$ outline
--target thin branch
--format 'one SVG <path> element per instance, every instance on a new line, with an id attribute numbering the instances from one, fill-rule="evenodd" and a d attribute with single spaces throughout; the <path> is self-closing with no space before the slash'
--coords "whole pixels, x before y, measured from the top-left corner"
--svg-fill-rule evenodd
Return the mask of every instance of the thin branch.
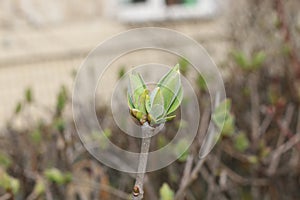
<path id="1" fill-rule="evenodd" d="M 53 200 L 53 196 L 52 195 L 48 184 L 46 184 L 45 195 L 46 193 L 46 200 Z"/>
<path id="2" fill-rule="evenodd" d="M 275 6 L 278 18 L 279 24 L 279 28 L 283 35 L 283 37 L 285 44 L 289 46 L 290 50 L 289 52 L 289 56 L 291 63 L 292 69 L 288 68 L 286 68 L 286 72 L 288 77 L 288 82 L 289 87 L 287 87 L 290 91 L 291 96 L 294 101 L 299 102 L 299 98 L 297 96 L 297 87 L 295 83 L 295 78 L 298 78 L 300 75 L 300 61 L 297 55 L 297 51 L 295 47 L 294 43 L 292 39 L 292 34 L 289 27 L 286 15 L 284 4 L 282 0 L 276 0 L 275 2 Z"/>
<path id="3" fill-rule="evenodd" d="M 155 190 L 153 186 L 155 186 L 152 183 L 151 181 L 150 183 L 149 176 L 145 176 L 144 181 L 144 186 L 147 192 L 147 195 L 148 199 L 154 200 L 158 200 L 158 198 Z"/>
<path id="4" fill-rule="evenodd" d="M 296 130 L 296 134 L 300 134 L 300 108 L 299 106 L 298 111 L 297 123 Z"/>
<path id="5" fill-rule="evenodd" d="M 285 143 L 280 146 L 275 150 L 274 151 L 271 157 L 271 161 L 268 169 L 267 172 L 270 176 L 274 174 L 279 164 L 280 159 L 282 154 L 286 152 L 292 148 L 300 142 L 300 134 L 296 134 L 292 137 Z"/>
<path id="6" fill-rule="evenodd" d="M 280 120 L 277 120 L 277 123 L 280 129 L 281 134 L 279 134 L 279 137 L 277 141 L 276 148 L 279 149 L 283 146 L 281 145 L 285 145 L 284 141 L 287 136 L 292 135 L 289 130 L 289 128 L 293 115 L 294 111 L 294 107 L 293 104 L 289 104 L 287 109 L 285 115 L 284 119 Z M 279 151 L 278 150 L 276 154 L 275 152 L 277 151 L 274 151 L 273 155 L 272 155 L 269 167 L 267 171 L 267 174 L 272 175 L 274 174 L 279 164 L 280 160 L 280 158 L 283 152 Z"/>
<path id="7" fill-rule="evenodd" d="M 189 186 L 193 183 L 196 178 L 197 180 L 198 175 L 203 164 L 205 160 L 205 158 L 201 159 L 197 162 L 197 164 L 194 168 L 190 174 L 189 178 L 185 179 L 187 180 L 183 182 L 183 186 L 182 184 L 179 189 L 176 193 L 174 200 L 178 200 L 182 199 L 182 195 L 183 196 L 185 191 L 188 187 Z"/>
<path id="8" fill-rule="evenodd" d="M 267 113 L 263 121 L 260 126 L 259 130 L 259 134 L 260 138 L 263 134 L 265 134 L 271 123 L 274 117 L 275 113 L 273 112 L 269 113 Z"/>
<path id="9" fill-rule="evenodd" d="M 227 199 L 225 198 L 224 198 L 222 192 L 221 194 L 222 189 L 220 187 L 215 181 L 214 175 L 210 173 L 209 172 L 205 167 L 201 170 L 201 174 L 203 178 L 207 183 L 208 185 L 208 189 L 206 197 L 206 199 L 210 200 L 211 199 L 215 199 L 212 197 L 216 194 L 220 195 L 218 199 Z"/>
<path id="10" fill-rule="evenodd" d="M 142 134 L 143 138 L 142 139 L 141 150 L 139 160 L 138 168 L 135 185 L 133 189 L 133 200 L 139 200 L 143 199 L 144 191 L 143 189 L 144 179 L 145 174 L 147 165 L 148 157 L 149 150 L 151 141 L 151 137 L 153 134 L 155 130 L 155 128 L 151 127 L 147 122 L 143 124 L 142 129 Z"/>
<path id="11" fill-rule="evenodd" d="M 292 148 L 297 144 L 300 142 L 300 134 L 296 134 L 285 143 L 280 146 L 274 151 L 273 155 L 280 155 L 286 152 Z"/>
<path id="12" fill-rule="evenodd" d="M 279 26 L 283 34 L 284 40 L 291 48 L 290 54 L 289 55 L 292 61 L 292 62 L 296 75 L 299 75 L 300 69 L 300 61 L 298 57 L 297 58 L 297 53 L 293 42 L 292 39 L 292 34 L 288 24 L 284 5 L 282 0 L 276 0 L 275 3 L 277 13 L 279 22 Z"/>
<path id="13" fill-rule="evenodd" d="M 253 73 L 254 74 L 250 74 L 249 82 L 249 86 L 251 93 L 251 117 L 252 141 L 255 142 L 256 142 L 259 136 L 259 132 L 260 124 L 259 126 L 260 120 L 260 112 L 259 107 L 260 103 L 259 102 L 258 83 L 258 79 L 257 74 Z"/>
<path id="14" fill-rule="evenodd" d="M 180 200 L 184 194 L 189 185 L 193 183 L 193 181 L 197 178 L 201 168 L 205 160 L 205 158 L 199 160 L 193 170 L 192 169 L 193 162 L 194 158 L 191 156 L 189 156 L 186 163 L 183 175 L 180 186 L 175 196 L 175 200 Z M 206 109 L 200 123 L 200 126 L 198 136 L 198 141 L 200 145 L 203 143 L 209 122 L 210 116 L 210 110 Z M 214 125 L 213 127 L 208 134 L 210 134 L 214 132 Z"/>
<path id="15" fill-rule="evenodd" d="M 4 195 L 0 197 L 0 200 L 10 200 L 12 197 L 13 196 L 9 193 L 8 193 L 4 194 Z"/>
<path id="16" fill-rule="evenodd" d="M 193 159 L 194 159 L 192 155 L 189 155 L 186 162 L 183 174 L 183 176 L 181 180 L 180 187 L 184 186 L 189 178 L 189 177 L 191 173 L 193 163 Z"/>
<path id="17" fill-rule="evenodd" d="M 79 185 L 81 187 L 85 187 L 99 189 L 100 186 L 100 190 L 105 191 L 113 195 L 114 196 L 124 200 L 128 199 L 128 194 L 122 191 L 110 186 L 105 184 L 101 184 L 101 183 L 97 186 L 93 185 L 89 185 L 89 182 L 81 180 L 82 179 L 74 179 L 74 182 L 72 182 L 76 185 Z"/>

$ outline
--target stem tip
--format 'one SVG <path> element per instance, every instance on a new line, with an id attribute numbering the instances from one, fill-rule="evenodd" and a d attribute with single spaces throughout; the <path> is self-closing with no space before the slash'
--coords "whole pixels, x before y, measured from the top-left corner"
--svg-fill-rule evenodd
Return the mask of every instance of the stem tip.
<path id="1" fill-rule="evenodd" d="M 138 186 L 136 184 L 133 189 L 133 194 L 136 198 L 140 193 L 140 190 Z"/>

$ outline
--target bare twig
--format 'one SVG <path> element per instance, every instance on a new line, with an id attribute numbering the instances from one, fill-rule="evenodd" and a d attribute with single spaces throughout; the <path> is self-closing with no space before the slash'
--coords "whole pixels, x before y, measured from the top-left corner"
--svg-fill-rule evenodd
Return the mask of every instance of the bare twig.
<path id="1" fill-rule="evenodd" d="M 205 138 L 205 134 L 206 135 L 209 124 L 211 113 L 209 109 L 207 107 L 204 111 L 203 115 L 201 116 L 200 127 L 199 125 L 198 140 L 200 146 L 201 146 Z"/>
<path id="2" fill-rule="evenodd" d="M 285 11 L 284 5 L 282 0 L 277 0 L 275 1 L 279 24 L 280 28 L 283 34 L 284 39 L 287 44 L 290 45 L 291 49 L 290 53 L 290 57 L 292 61 L 293 66 L 295 71 L 293 72 L 299 73 L 300 67 L 300 61 L 298 57 L 297 56 L 296 50 L 294 44 L 292 40 L 292 34 L 289 28 Z M 297 73 L 296 75 L 298 75 Z"/>
<path id="3" fill-rule="evenodd" d="M 193 170 L 192 169 L 194 159 L 193 156 L 190 155 L 187 160 L 181 181 L 180 186 L 175 196 L 175 200 L 178 199 L 176 200 L 182 199 L 183 194 L 184 196 L 185 191 L 190 184 L 196 179 L 205 160 L 206 159 L 200 159 L 197 163 Z M 210 116 L 210 111 L 207 109 L 206 109 L 201 120 L 200 125 L 198 136 L 198 141 L 200 145 L 203 143 L 209 122 Z"/>
<path id="4" fill-rule="evenodd" d="M 144 177 L 146 170 L 148 157 L 149 147 L 150 149 L 151 136 L 153 135 L 155 128 L 151 127 L 147 122 L 143 124 L 142 129 L 142 134 L 143 138 L 142 139 L 141 150 L 139 160 L 138 171 L 137 173 L 135 185 L 133 189 L 133 200 L 139 200 L 143 199 L 144 192 L 143 187 L 144 181 Z"/>
<path id="5" fill-rule="evenodd" d="M 184 179 L 186 180 L 182 182 L 182 184 L 179 189 L 176 193 L 174 200 L 178 200 L 182 199 L 182 195 L 183 196 L 185 191 L 189 185 L 191 185 L 198 176 L 198 175 L 203 164 L 205 160 L 206 159 L 200 159 L 197 163 L 197 164 L 194 168 L 190 174 L 191 175 L 187 178 Z"/>
<path id="6" fill-rule="evenodd" d="M 226 174 L 229 178 L 231 180 L 236 183 L 240 185 L 245 185 L 260 186 L 264 186 L 268 184 L 268 180 L 263 178 L 250 178 L 244 177 L 240 175 L 231 169 L 222 162 L 217 155 L 211 154 L 207 160 L 207 165 L 209 166 L 210 170 L 220 170 Z M 224 186 L 223 185 L 222 190 L 226 190 L 229 188 Z M 218 167 L 215 166 L 218 165 Z M 219 168 L 221 169 L 216 169 Z"/>
<path id="7" fill-rule="evenodd" d="M 144 181 L 144 186 L 147 192 L 147 195 L 148 199 L 154 200 L 158 200 L 158 198 L 155 190 L 153 186 L 155 186 L 150 182 L 149 177 L 150 176 L 145 176 Z"/>
<path id="8" fill-rule="evenodd" d="M 76 185 L 80 185 L 80 187 L 91 187 L 97 189 L 101 188 L 100 189 L 109 193 L 116 197 L 120 198 L 121 199 L 127 200 L 128 198 L 128 194 L 115 188 L 110 186 L 106 184 L 100 184 L 96 186 L 94 185 L 91 186 L 89 183 L 89 182 L 81 180 L 82 179 L 74 179 L 73 183 Z"/>
<path id="9" fill-rule="evenodd" d="M 285 143 L 280 146 L 278 146 L 280 147 L 276 149 L 273 153 L 274 157 L 276 155 L 280 155 L 286 152 L 292 148 L 298 143 L 300 142 L 300 134 L 296 134 Z"/>
<path id="10" fill-rule="evenodd" d="M 266 132 L 272 121 L 274 117 L 274 112 L 270 113 L 267 113 L 265 117 L 260 126 L 259 131 L 259 136 L 262 136 L 265 132 L 266 134 Z"/>
<path id="11" fill-rule="evenodd" d="M 269 167 L 267 173 L 270 175 L 274 174 L 278 166 L 281 155 L 286 152 L 292 148 L 300 142 L 300 134 L 297 134 L 292 137 L 285 143 L 280 146 L 272 153 L 271 158 L 270 166 Z"/>
<path id="12" fill-rule="evenodd" d="M 233 158 L 234 158 L 240 161 L 241 162 L 248 162 L 249 160 L 247 156 L 247 155 L 244 154 L 240 152 L 234 150 L 230 144 L 223 143 L 225 144 L 221 144 L 221 149 L 227 154 Z"/>
<path id="13" fill-rule="evenodd" d="M 0 200 L 10 200 L 12 197 L 12 195 L 8 193 L 4 194 L 4 195 L 0 197 Z"/>
<path id="14" fill-rule="evenodd" d="M 297 51 L 293 42 L 292 38 L 292 34 L 289 27 L 286 15 L 285 10 L 284 4 L 282 0 L 276 0 L 275 3 L 276 10 L 278 18 L 279 23 L 279 27 L 283 35 L 284 42 L 289 46 L 290 50 L 288 55 L 290 59 L 292 68 L 294 69 L 286 68 L 286 73 L 288 77 L 288 82 L 290 93 L 292 98 L 297 102 L 299 102 L 299 100 L 297 94 L 297 87 L 295 79 L 300 77 L 300 61 L 297 55 Z"/>
<path id="15" fill-rule="evenodd" d="M 289 104 L 289 105 L 285 114 L 285 116 L 283 120 L 277 120 L 277 123 L 280 129 L 281 133 L 280 135 L 279 133 L 279 137 L 277 141 L 276 148 L 279 149 L 284 145 L 285 138 L 289 135 L 290 135 L 289 131 L 289 127 L 291 122 L 294 111 L 294 107 L 293 104 Z M 275 151 L 272 156 L 271 159 L 269 167 L 267 171 L 267 174 L 271 175 L 274 174 L 279 164 L 280 158 L 283 152 L 279 151 L 278 150 L 276 154 Z"/>
<path id="16" fill-rule="evenodd" d="M 201 174 L 203 178 L 208 184 L 208 190 L 207 195 L 205 199 L 209 199 L 207 200 L 213 199 L 214 194 L 218 194 L 218 199 L 227 199 L 225 198 L 224 198 L 221 192 L 222 190 L 219 185 L 215 182 L 215 180 L 214 176 L 210 173 L 208 171 L 205 167 L 201 170 Z"/>
<path id="17" fill-rule="evenodd" d="M 183 174 L 183 176 L 181 180 L 180 187 L 183 187 L 186 183 L 188 180 L 191 173 L 193 163 L 193 159 L 194 159 L 192 155 L 189 155 L 186 162 Z"/>
<path id="18" fill-rule="evenodd" d="M 257 74 L 253 73 L 254 74 L 250 74 L 249 82 L 249 86 L 251 93 L 251 117 L 252 139 L 253 142 L 256 142 L 259 136 L 259 125 L 260 121 L 259 98 L 258 88 L 257 87 L 258 83 L 258 79 Z"/>
<path id="19" fill-rule="evenodd" d="M 300 108 L 299 106 L 298 111 L 297 123 L 296 130 L 296 134 L 300 134 Z"/>
<path id="20" fill-rule="evenodd" d="M 207 154 L 204 158 L 201 154 L 202 149 L 201 147 L 199 154 L 199 159 L 195 167 L 191 170 L 193 162 L 193 161 L 190 157 L 190 160 L 187 160 L 187 162 L 184 173 L 181 183 L 180 187 L 176 193 L 175 196 L 174 200 L 181 200 L 186 190 L 194 181 L 197 178 L 202 166 L 207 158 Z M 212 126 L 209 126 L 209 118 L 210 114 L 209 110 L 205 110 L 203 117 L 200 123 L 199 134 L 198 132 L 199 138 L 198 140 L 201 146 L 204 140 L 205 143 L 205 133 L 210 136 L 215 133 L 216 129 L 216 126 L 212 124 Z M 217 94 L 216 97 L 215 101 L 214 106 L 217 107 L 219 100 L 219 94 Z"/>
<path id="21" fill-rule="evenodd" d="M 46 184 L 45 195 L 46 193 L 46 200 L 53 200 L 53 196 L 52 195 L 48 184 Z"/>

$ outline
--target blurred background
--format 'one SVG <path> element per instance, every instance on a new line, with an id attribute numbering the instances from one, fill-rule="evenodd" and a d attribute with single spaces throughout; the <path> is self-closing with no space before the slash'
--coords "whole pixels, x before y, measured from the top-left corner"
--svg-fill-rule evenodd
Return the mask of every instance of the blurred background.
<path id="1" fill-rule="evenodd" d="M 77 136 L 73 122 L 71 104 L 72 86 L 76 72 L 90 51 L 103 41 L 121 32 L 134 28 L 149 26 L 161 27 L 173 29 L 190 36 L 204 46 L 221 71 L 223 76 L 228 97 L 227 104 L 230 108 L 221 139 L 208 157 L 199 161 L 198 154 L 211 112 L 209 108 L 209 98 L 203 78 L 194 72 L 188 61 L 170 54 L 147 51 L 128 56 L 113 63 L 117 67 L 105 78 L 117 81 L 131 67 L 146 62 L 158 62 L 172 66 L 180 62 L 182 74 L 190 80 L 197 94 L 202 113 L 197 139 L 179 160 L 164 169 L 147 174 L 145 186 L 145 199 L 192 199 L 300 199 L 300 193 L 300 62 L 299 58 L 300 42 L 300 2 L 296 0 L 235 1 L 231 0 L 93 0 L 77 1 L 55 0 L 49 1 L 27 0 L 0 0 L 0 172 L 0 199 L 128 199 L 134 182 L 134 176 L 109 169 L 92 159 L 82 146 Z M 124 149 L 139 151 L 139 141 L 125 137 L 119 137 L 121 131 L 114 126 L 107 104 L 97 107 L 99 121 L 106 124 L 105 135 Z M 173 138 L 172 133 L 185 124 L 175 119 L 169 125 L 162 137 L 158 137 L 152 142 L 153 149 L 163 146 Z M 183 144 L 175 148 L 179 151 Z M 98 137 L 99 143 L 104 140 Z"/>
<path id="2" fill-rule="evenodd" d="M 175 29 L 201 41 L 211 48 L 211 53 L 219 54 L 215 57 L 224 57 L 227 44 L 225 31 L 226 25 L 221 23 L 221 19 L 211 20 L 218 14 L 217 7 L 221 10 L 220 5 L 215 1 L 202 0 L 198 2 L 194 1 L 122 1 L 116 0 L 107 2 L 94 0 L 82 2 L 56 1 L 47 2 L 33 1 L 5 1 L 1 2 L 0 26 L 1 30 L 1 56 L 0 61 L 1 79 L 1 92 L 0 121 L 5 122 L 15 106 L 16 102 L 22 98 L 23 91 L 28 87 L 32 88 L 39 99 L 40 104 L 45 105 L 54 104 L 54 96 L 62 83 L 71 88 L 73 79 L 71 75 L 72 71 L 77 69 L 90 51 L 103 41 L 116 34 L 129 29 L 146 26 L 160 26 Z"/>

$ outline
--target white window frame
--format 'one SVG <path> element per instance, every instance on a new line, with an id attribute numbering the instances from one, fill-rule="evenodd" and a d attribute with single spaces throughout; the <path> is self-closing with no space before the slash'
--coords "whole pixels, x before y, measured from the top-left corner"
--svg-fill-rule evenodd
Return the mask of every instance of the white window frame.
<path id="1" fill-rule="evenodd" d="M 165 0 L 147 0 L 144 4 L 143 2 L 126 4 L 127 3 L 121 3 L 122 0 L 116 0 L 118 3 L 118 10 L 116 13 L 117 17 L 120 21 L 127 22 L 140 22 L 155 21 L 174 20 L 179 19 L 202 18 L 212 18 L 215 16 L 217 8 L 217 0 L 198 0 L 197 4 L 193 6 L 179 5 L 172 5 L 168 6 L 165 4 Z"/>

